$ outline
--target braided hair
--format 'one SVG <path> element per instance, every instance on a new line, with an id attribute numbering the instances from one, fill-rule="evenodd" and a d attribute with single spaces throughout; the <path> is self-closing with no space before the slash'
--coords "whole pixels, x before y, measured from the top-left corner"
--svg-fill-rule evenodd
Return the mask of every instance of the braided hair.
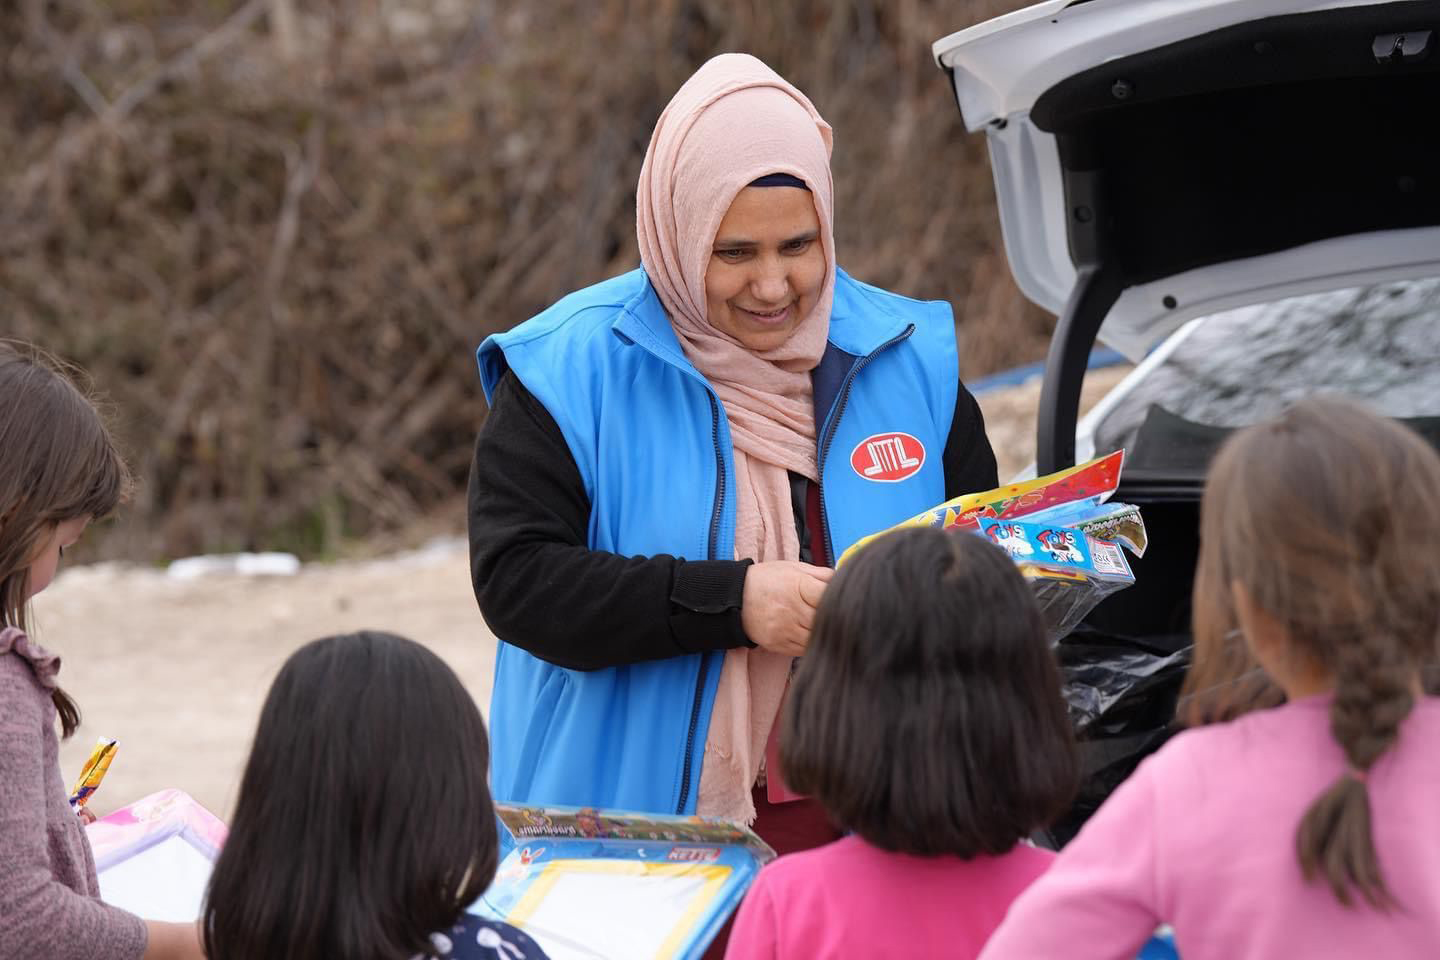
<path id="1" fill-rule="evenodd" d="M 1372 767 L 1394 744 L 1421 691 L 1420 678 L 1440 654 L 1440 568 L 1426 560 L 1440 536 L 1440 455 L 1409 428 L 1338 399 L 1310 398 L 1271 422 L 1244 429 L 1230 439 L 1212 464 L 1201 512 L 1201 549 L 1194 596 L 1195 661 L 1180 714 L 1190 724 L 1222 720 L 1283 699 L 1238 634 L 1231 585 L 1240 584 L 1261 610 L 1283 626 L 1290 659 L 1334 679 L 1329 726 L 1349 765 L 1307 810 L 1296 833 L 1297 856 L 1306 881 L 1326 884 L 1342 904 L 1388 909 L 1397 905 L 1385 882 L 1374 846 L 1367 778 Z"/>

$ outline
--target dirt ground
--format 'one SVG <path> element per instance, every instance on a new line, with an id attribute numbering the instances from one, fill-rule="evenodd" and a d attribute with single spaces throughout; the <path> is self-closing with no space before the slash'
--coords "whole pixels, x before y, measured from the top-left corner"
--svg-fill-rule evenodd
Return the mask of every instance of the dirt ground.
<path id="1" fill-rule="evenodd" d="M 230 816 L 243 763 L 265 691 L 283 660 L 300 644 L 326 634 L 366 628 L 396 631 L 426 643 L 450 663 L 484 709 L 490 697 L 495 641 L 477 611 L 469 583 L 462 516 L 440 526 L 451 533 L 419 549 L 369 560 L 307 565 L 291 577 L 245 577 L 229 574 L 181 581 L 160 570 L 104 564 L 67 570 L 35 603 L 39 640 L 62 656 L 61 683 L 80 703 L 84 719 L 78 734 L 62 746 L 61 763 L 67 780 L 77 774 L 97 736 L 115 737 L 121 743 L 109 775 L 91 805 L 100 815 L 167 786 L 182 788 L 223 819 Z M 1032 459 L 1038 380 L 1013 388 L 987 393 L 980 399 L 1004 478 Z M 1087 379 L 1084 401 L 1086 407 L 1117 382 L 1125 368 L 1097 371 Z"/>

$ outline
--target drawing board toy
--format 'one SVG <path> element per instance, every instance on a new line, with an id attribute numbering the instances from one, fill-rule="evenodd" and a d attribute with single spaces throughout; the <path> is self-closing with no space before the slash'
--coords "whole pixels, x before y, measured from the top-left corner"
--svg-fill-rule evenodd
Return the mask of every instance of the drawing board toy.
<path id="1" fill-rule="evenodd" d="M 175 922 L 192 921 L 200 916 L 205 889 L 227 832 L 225 825 L 183 791 L 170 789 L 153 794 L 93 822 L 86 829 L 96 863 L 102 900 L 148 919 Z"/>
<path id="2" fill-rule="evenodd" d="M 501 827 L 502 860 L 494 882 L 471 911 L 513 924 L 532 936 L 553 960 L 685 960 L 700 956 L 738 904 L 761 867 L 776 855 L 752 830 L 695 817 L 600 812 L 590 808 L 500 807 L 496 808 Z"/>

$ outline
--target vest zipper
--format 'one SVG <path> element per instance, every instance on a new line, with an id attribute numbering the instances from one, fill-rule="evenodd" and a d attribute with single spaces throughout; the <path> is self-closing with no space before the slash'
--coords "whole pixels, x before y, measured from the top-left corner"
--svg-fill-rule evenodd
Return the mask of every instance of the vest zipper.
<path id="1" fill-rule="evenodd" d="M 717 480 L 707 550 L 707 559 L 714 560 L 716 552 L 726 489 L 726 479 L 723 454 L 720 446 L 719 431 L 719 404 L 713 392 L 707 391 L 712 413 L 712 443 L 716 454 Z M 708 673 L 708 654 L 701 654 L 701 658 L 687 736 L 680 795 L 676 813 L 683 814 L 687 803 L 690 790 L 693 751 Z"/>
<path id="2" fill-rule="evenodd" d="M 828 562 L 833 566 L 839 560 L 833 545 L 824 495 L 824 478 L 825 466 L 834 434 L 848 401 L 849 392 L 857 375 L 875 356 L 892 346 L 909 338 L 915 330 L 915 324 L 910 324 L 901 333 L 858 360 L 848 373 L 841 387 L 834 414 L 828 423 L 822 441 L 817 469 L 820 489 L 820 504 L 822 529 Z"/>

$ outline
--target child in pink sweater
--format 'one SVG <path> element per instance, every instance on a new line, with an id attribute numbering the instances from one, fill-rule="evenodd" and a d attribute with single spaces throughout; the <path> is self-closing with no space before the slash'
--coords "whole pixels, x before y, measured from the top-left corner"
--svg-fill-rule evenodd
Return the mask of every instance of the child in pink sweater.
<path id="1" fill-rule="evenodd" d="M 837 826 L 854 833 L 827 846 L 783 857 L 763 870 L 739 910 L 726 958 L 974 958 L 1017 894 L 1045 870 L 1053 856 L 1024 842 L 1027 836 L 1062 812 L 1074 789 L 1076 761 L 1056 666 L 1031 592 L 1007 555 L 979 536 L 925 528 L 894 532 L 877 541 L 839 571 L 820 604 L 810 644 L 792 684 L 782 723 L 781 754 L 786 780 L 819 801 Z"/>
<path id="2" fill-rule="evenodd" d="M 1275 421 L 1243 430 L 1227 443 L 1212 467 L 1202 505 L 1201 548 L 1194 594 L 1195 659 L 1180 713 L 1192 726 L 1149 759 L 1109 798 L 1041 880 L 1020 897 L 982 955 L 983 960 L 1130 958 L 1159 922 L 1171 923 L 1182 960 L 1259 960 L 1263 958 L 1434 958 L 1440 950 L 1440 700 L 1422 692 L 1440 640 L 1440 456 L 1407 428 L 1334 400 L 1308 400 Z"/>
<path id="3" fill-rule="evenodd" d="M 27 635 L 28 600 L 50 584 L 64 550 L 78 539 L 89 521 L 113 511 L 129 482 L 126 469 L 97 413 L 71 381 L 35 352 L 0 340 L 0 959 L 42 957 L 51 960 L 150 960 L 203 957 L 196 926 L 146 921 L 100 901 L 96 866 L 80 820 L 69 805 L 58 762 L 57 718 L 64 736 L 69 737 L 80 723 L 77 705 L 58 683 L 59 659 Z"/>

